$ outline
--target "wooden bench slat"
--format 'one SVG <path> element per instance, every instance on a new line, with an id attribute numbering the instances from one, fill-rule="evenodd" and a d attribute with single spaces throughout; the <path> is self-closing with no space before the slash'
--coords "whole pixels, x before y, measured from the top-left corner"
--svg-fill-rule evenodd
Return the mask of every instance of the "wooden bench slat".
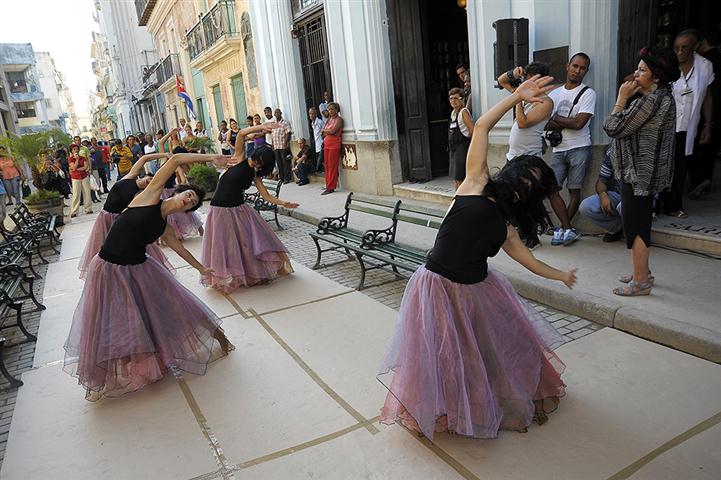
<path id="1" fill-rule="evenodd" d="M 371 208 L 367 207 L 359 206 L 352 204 L 348 206 L 349 210 L 352 210 L 371 214 L 387 218 L 394 218 L 394 211 L 384 211 Z"/>

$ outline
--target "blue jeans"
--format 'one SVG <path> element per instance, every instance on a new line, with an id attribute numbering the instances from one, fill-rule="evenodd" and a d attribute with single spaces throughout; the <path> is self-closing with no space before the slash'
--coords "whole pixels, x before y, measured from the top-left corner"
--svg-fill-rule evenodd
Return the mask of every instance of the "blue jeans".
<path id="1" fill-rule="evenodd" d="M 298 178 L 300 183 L 305 184 L 309 183 L 308 177 L 308 173 L 312 172 L 313 170 L 310 165 L 307 165 L 303 163 L 296 163 L 296 175 Z"/>
<path id="2" fill-rule="evenodd" d="M 20 176 L 10 179 L 4 179 L 3 181 L 7 195 L 15 199 L 15 204 L 18 205 L 22 203 L 21 182 L 21 177 Z"/>
<path id="3" fill-rule="evenodd" d="M 560 152 L 554 152 L 551 161 L 551 167 L 555 174 L 558 185 L 562 188 L 564 181 L 567 181 L 567 189 L 572 190 L 581 189 L 585 178 L 586 168 L 592 157 L 592 146 L 583 146 Z"/>
<path id="4" fill-rule="evenodd" d="M 608 191 L 607 193 L 614 208 L 614 213 L 610 215 L 606 214 L 601 208 L 601 204 L 599 196 L 595 194 L 584 199 L 579 206 L 579 210 L 581 214 L 603 229 L 607 232 L 612 233 L 618 232 L 622 227 L 621 221 L 622 217 L 621 194 L 614 191 Z"/>

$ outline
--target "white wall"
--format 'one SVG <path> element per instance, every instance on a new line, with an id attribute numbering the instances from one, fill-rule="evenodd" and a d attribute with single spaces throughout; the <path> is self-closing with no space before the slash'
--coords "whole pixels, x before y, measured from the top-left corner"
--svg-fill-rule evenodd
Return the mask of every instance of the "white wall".
<path id="1" fill-rule="evenodd" d="M 45 98 L 42 102 L 45 104 L 48 122 L 59 121 L 63 115 L 64 111 L 62 107 L 56 80 L 56 69 L 52 58 L 49 52 L 35 52 L 36 64 L 39 83 Z"/>

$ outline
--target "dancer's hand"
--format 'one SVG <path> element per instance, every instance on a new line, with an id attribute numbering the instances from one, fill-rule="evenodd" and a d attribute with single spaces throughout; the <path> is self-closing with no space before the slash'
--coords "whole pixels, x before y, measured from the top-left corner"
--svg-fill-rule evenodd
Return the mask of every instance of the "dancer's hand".
<path id="1" fill-rule="evenodd" d="M 198 268 L 198 272 L 199 271 L 201 275 L 211 275 L 214 273 L 214 269 L 210 268 L 211 267 L 202 266 L 202 268 Z"/>
<path id="2" fill-rule="evenodd" d="M 564 273 L 562 280 L 565 285 L 570 289 L 572 289 L 575 284 L 577 280 L 576 275 L 577 268 L 572 268 Z"/>
<path id="3" fill-rule="evenodd" d="M 531 103 L 537 103 L 542 101 L 546 93 L 552 90 L 555 86 L 549 84 L 553 81 L 553 77 L 547 76 L 542 77 L 538 74 L 523 82 L 514 92 L 524 101 Z"/>
<path id="4" fill-rule="evenodd" d="M 299 204 L 297 203 L 284 201 L 281 205 L 282 206 L 289 209 L 294 209 L 299 207 Z"/>
<path id="5" fill-rule="evenodd" d="M 229 164 L 235 157 L 230 155 L 218 155 L 212 160 L 214 165 L 220 168 L 226 168 Z"/>
<path id="6" fill-rule="evenodd" d="M 271 131 L 280 127 L 280 123 L 273 121 L 271 122 L 262 123 L 263 129 L 266 133 L 270 133 L 273 132 Z"/>

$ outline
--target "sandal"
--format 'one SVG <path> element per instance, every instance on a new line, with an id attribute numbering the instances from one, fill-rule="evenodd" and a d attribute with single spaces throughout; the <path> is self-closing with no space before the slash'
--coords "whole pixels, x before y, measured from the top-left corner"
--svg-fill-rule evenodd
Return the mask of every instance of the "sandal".
<path id="1" fill-rule="evenodd" d="M 619 282 L 628 284 L 629 283 L 633 280 L 633 274 L 627 274 L 629 275 L 624 275 L 619 277 L 618 280 Z M 648 284 L 653 285 L 655 281 L 655 277 L 652 275 L 650 271 L 648 273 Z"/>
<path id="2" fill-rule="evenodd" d="M 688 214 L 685 212 L 681 210 L 673 212 L 672 212 L 668 214 L 669 216 L 677 218 L 682 219 L 688 218 Z"/>
<path id="3" fill-rule="evenodd" d="M 652 287 L 650 282 L 644 284 L 631 281 L 626 286 L 613 289 L 613 293 L 620 296 L 639 296 L 650 295 Z"/>

